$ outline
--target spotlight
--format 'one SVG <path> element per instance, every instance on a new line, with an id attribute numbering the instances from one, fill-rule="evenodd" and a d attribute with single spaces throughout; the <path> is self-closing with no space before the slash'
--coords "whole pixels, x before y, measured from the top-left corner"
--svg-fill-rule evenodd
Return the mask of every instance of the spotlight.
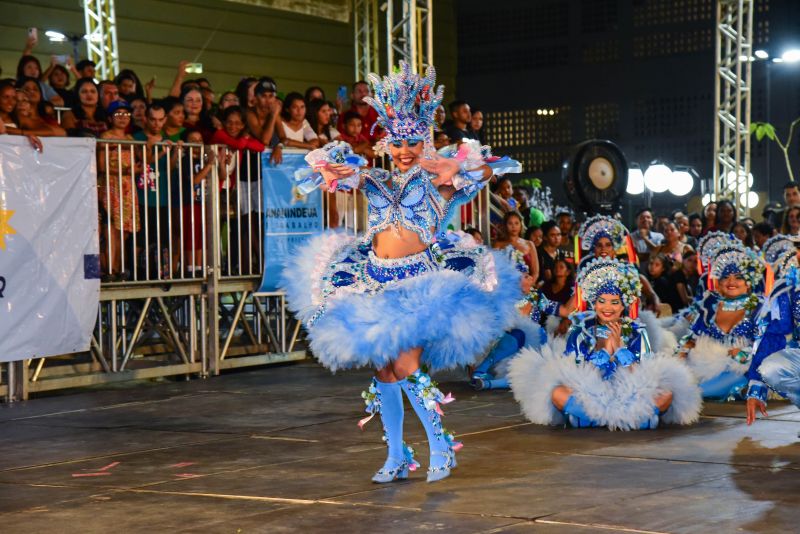
<path id="1" fill-rule="evenodd" d="M 555 114 L 555 111 L 553 110 L 549 110 L 549 115 L 551 116 Z"/>
<path id="2" fill-rule="evenodd" d="M 773 58 L 772 61 L 774 63 L 784 63 L 784 62 L 783 58 L 779 57 L 775 57 L 777 58 Z"/>
<path id="3" fill-rule="evenodd" d="M 67 40 L 67 36 L 60 32 L 52 30 L 48 30 L 44 33 L 48 38 L 50 42 L 64 42 Z"/>
<path id="4" fill-rule="evenodd" d="M 769 58 L 769 55 L 767 51 L 763 50 L 756 50 L 754 53 L 755 57 L 759 58 L 760 59 L 765 59 Z"/>
<path id="5" fill-rule="evenodd" d="M 711 202 L 717 201 L 714 195 L 709 193 L 707 193 L 702 197 L 701 202 L 704 207 L 708 205 Z"/>
<path id="6" fill-rule="evenodd" d="M 758 205 L 759 201 L 759 197 L 757 193 L 753 191 L 748 192 L 750 193 L 742 193 L 739 197 L 739 203 L 743 206 L 749 208 L 754 208 Z"/>
<path id="7" fill-rule="evenodd" d="M 673 171 L 670 179 L 668 188 L 671 193 L 676 196 L 684 196 L 688 194 L 693 190 L 695 181 L 696 173 L 691 167 L 682 167 Z"/>
<path id="8" fill-rule="evenodd" d="M 638 195 L 643 193 L 645 188 L 643 173 L 641 169 L 637 166 L 629 169 L 628 174 L 628 180 L 626 190 L 627 193 L 633 195 Z"/>
<path id="9" fill-rule="evenodd" d="M 669 187 L 669 183 L 672 173 L 669 167 L 663 163 L 657 160 L 654 160 L 644 173 L 644 182 L 647 188 L 656 193 L 660 193 L 666 191 Z"/>
<path id="10" fill-rule="evenodd" d="M 746 55 L 741 55 L 740 54 L 739 59 L 741 62 L 745 62 L 748 61 L 748 56 Z"/>
<path id="11" fill-rule="evenodd" d="M 791 49 L 786 51 L 782 54 L 782 58 L 785 62 L 790 63 L 794 63 L 800 61 L 800 49 Z"/>
<path id="12" fill-rule="evenodd" d="M 543 110 L 541 109 L 537 109 L 536 112 L 537 115 L 542 115 Z"/>

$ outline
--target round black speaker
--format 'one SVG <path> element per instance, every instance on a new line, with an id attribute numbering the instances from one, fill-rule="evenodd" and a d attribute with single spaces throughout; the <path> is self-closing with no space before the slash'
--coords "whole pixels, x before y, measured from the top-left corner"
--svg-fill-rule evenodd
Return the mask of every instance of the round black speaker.
<path id="1" fill-rule="evenodd" d="M 611 215 L 621 210 L 622 199 L 627 186 L 628 165 L 623 152 L 617 145 L 607 140 L 588 140 L 577 145 L 563 165 L 562 177 L 567 196 L 577 210 L 592 214 L 602 214 Z"/>

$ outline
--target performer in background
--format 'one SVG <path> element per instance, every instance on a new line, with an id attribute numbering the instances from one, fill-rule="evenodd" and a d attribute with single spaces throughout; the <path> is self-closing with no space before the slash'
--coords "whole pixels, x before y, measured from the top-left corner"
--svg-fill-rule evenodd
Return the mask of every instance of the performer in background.
<path id="1" fill-rule="evenodd" d="M 747 373 L 748 385 L 746 397 L 747 425 L 752 424 L 756 418 L 756 410 L 766 417 L 768 388 L 787 398 L 796 406 L 800 407 L 800 270 L 798 266 L 798 256 L 800 249 L 795 251 L 794 246 L 800 245 L 800 238 L 793 236 L 775 236 L 782 238 L 782 244 L 773 241 L 773 247 L 765 248 L 765 259 L 774 260 L 770 264 L 775 273 L 776 282 L 758 318 L 758 339 L 755 346 L 753 359 Z M 773 254 L 778 247 L 782 247 L 783 251 L 776 259 Z"/>
<path id="2" fill-rule="evenodd" d="M 573 325 L 568 334 L 566 344 L 559 337 L 547 343 L 540 351 L 525 349 L 511 362 L 509 376 L 515 398 L 520 402 L 524 415 L 534 423 L 554 425 L 567 423 L 575 427 L 605 426 L 613 430 L 655 429 L 661 420 L 667 423 L 690 424 L 698 419 L 702 399 L 693 377 L 684 363 L 673 357 L 651 352 L 646 328 L 634 318 L 641 288 L 638 272 L 634 266 L 610 258 L 595 258 L 584 265 L 578 276 L 578 285 L 587 302 L 592 303 L 593 311 L 572 314 Z"/>
<path id="3" fill-rule="evenodd" d="M 712 287 L 695 307 L 695 317 L 688 334 L 682 338 L 676 353 L 686 360 L 701 387 L 704 398 L 720 400 L 731 400 L 739 398 L 748 381 L 746 375 L 750 367 L 757 333 L 757 318 L 763 302 L 763 295 L 756 289 L 761 285 L 765 270 L 764 262 L 752 251 L 737 243 L 733 246 L 725 246 L 716 250 L 709 274 Z"/>
<path id="4" fill-rule="evenodd" d="M 435 154 L 430 136 L 435 112 L 442 99 L 443 87 L 435 88 L 435 71 L 430 67 L 424 77 L 414 74 L 406 63 L 401 63 L 399 70 L 383 78 L 370 74 L 374 97 L 365 99 L 378 113 L 378 124 L 386 133 L 378 147 L 391 155 L 394 171 L 360 167 L 365 162 L 342 143 L 332 143 L 307 155 L 312 170 L 297 175 L 301 192 L 324 186 L 328 191 L 362 189 L 369 203 L 367 234 L 359 238 L 332 233 L 315 236 L 299 249 L 284 270 L 284 284 L 290 308 L 305 324 L 313 353 L 331 371 L 370 365 L 379 369 L 368 391 L 363 393 L 368 413 L 381 415 L 389 455 L 372 480 L 379 483 L 406 478 L 417 465 L 412 450 L 403 443 L 403 391 L 425 428 L 430 448 L 429 482 L 447 477 L 456 465 L 455 451 L 461 446 L 442 425 L 440 406 L 454 400 L 440 391 L 427 372 L 470 364 L 513 323 L 520 294 L 519 274 L 509 260 L 467 240 L 440 239 L 453 212 L 473 198 L 494 172 L 520 169 L 518 162 L 490 157 L 476 142 L 460 144 L 451 159 Z"/>

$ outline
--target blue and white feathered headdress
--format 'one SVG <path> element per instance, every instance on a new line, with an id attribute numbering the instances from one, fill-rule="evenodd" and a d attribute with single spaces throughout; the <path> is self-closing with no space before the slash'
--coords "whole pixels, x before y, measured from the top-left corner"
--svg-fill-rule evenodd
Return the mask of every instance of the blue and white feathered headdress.
<path id="1" fill-rule="evenodd" d="M 435 89 L 436 75 L 433 65 L 427 68 L 425 76 L 421 76 L 413 72 L 410 65 L 402 60 L 397 70 L 382 78 L 373 72 L 368 75 L 368 80 L 372 86 L 373 96 L 363 99 L 376 110 L 378 115 L 377 124 L 387 132 L 386 141 L 414 138 L 430 143 L 430 130 L 434 122 L 435 111 L 442 101 L 444 88 L 441 84 Z"/>
<path id="2" fill-rule="evenodd" d="M 774 263 L 787 251 L 796 251 L 796 237 L 790 236 L 783 234 L 778 234 L 768 239 L 764 244 L 762 248 L 762 253 L 764 258 L 767 263 L 774 267 Z"/>
<path id="3" fill-rule="evenodd" d="M 625 239 L 628 234 L 627 228 L 614 218 L 603 215 L 596 215 L 587 219 L 581 226 L 578 232 L 578 235 L 581 241 L 581 248 L 584 250 L 592 250 L 595 246 L 598 239 L 605 237 L 611 241 L 615 250 L 619 249 L 625 245 Z"/>
<path id="4" fill-rule="evenodd" d="M 698 256 L 704 268 L 713 260 L 719 248 L 732 246 L 742 247 L 742 243 L 731 234 L 718 231 L 714 231 L 707 234 L 699 240 L 697 250 Z"/>
<path id="5" fill-rule="evenodd" d="M 752 250 L 739 246 L 725 246 L 715 250 L 716 254 L 711 267 L 710 277 L 714 279 L 721 280 L 730 275 L 741 275 L 750 287 L 753 288 L 761 282 L 766 268 L 764 261 Z"/>
<path id="6" fill-rule="evenodd" d="M 588 262 L 581 270 L 578 275 L 577 282 L 582 293 L 583 299 L 592 304 L 596 302 L 601 294 L 619 295 L 627 308 L 638 299 L 641 293 L 641 284 L 639 272 L 634 265 L 616 259 L 604 258 L 595 258 Z"/>

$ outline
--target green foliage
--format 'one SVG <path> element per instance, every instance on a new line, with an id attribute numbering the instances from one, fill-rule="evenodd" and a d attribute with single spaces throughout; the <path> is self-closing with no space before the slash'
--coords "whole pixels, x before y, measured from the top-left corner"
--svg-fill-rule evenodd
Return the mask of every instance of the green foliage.
<path id="1" fill-rule="evenodd" d="M 775 128 L 772 124 L 764 122 L 753 122 L 750 126 L 750 133 L 751 135 L 755 134 L 757 141 L 762 141 L 765 136 L 772 141 L 776 141 L 776 137 Z"/>
<path id="2" fill-rule="evenodd" d="M 539 189 L 542 187 L 542 183 L 540 179 L 536 178 L 526 178 L 518 181 L 517 185 L 524 187 L 528 187 L 534 189 Z"/>

